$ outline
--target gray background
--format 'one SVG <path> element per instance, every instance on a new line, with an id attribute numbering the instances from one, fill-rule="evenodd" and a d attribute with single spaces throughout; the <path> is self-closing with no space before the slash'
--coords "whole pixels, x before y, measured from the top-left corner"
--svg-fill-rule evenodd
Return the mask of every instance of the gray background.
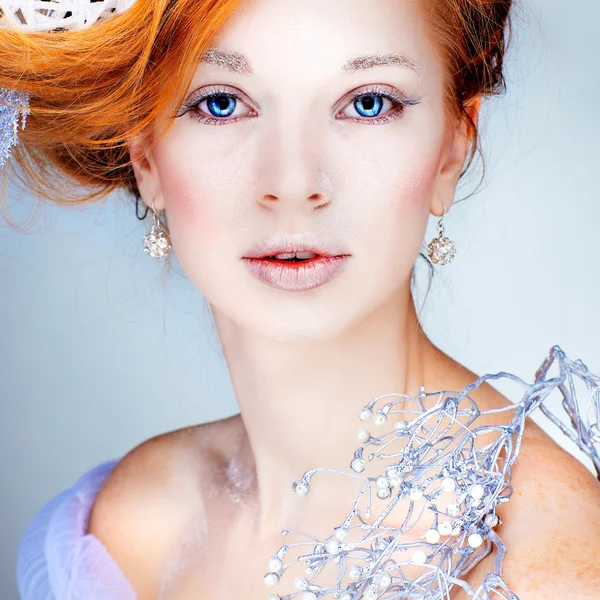
<path id="1" fill-rule="evenodd" d="M 0 362 L 1 392 L 0 449 L 1 507 L 0 598 L 16 600 L 15 552 L 23 530 L 43 503 L 73 483 L 80 474 L 102 461 L 120 456 L 143 440 L 168 430 L 232 415 L 237 407 L 218 341 L 209 320 L 205 302 L 178 267 L 166 281 L 161 276 L 161 263 L 142 254 L 141 240 L 148 226 L 134 219 L 131 200 L 120 195 L 81 209 L 46 206 L 36 215 L 31 213 L 36 201 L 13 190 L 8 201 L 13 218 L 28 225 L 25 232 L 0 225 Z M 515 37 L 507 58 L 508 94 L 486 103 L 483 114 L 483 143 L 487 164 L 487 185 L 476 195 L 454 207 L 446 220 L 446 231 L 458 247 L 457 259 L 448 267 L 439 268 L 424 316 L 426 330 L 435 343 L 478 374 L 507 370 L 530 382 L 552 344 L 559 344 L 571 359 L 581 358 L 593 372 L 600 374 L 598 252 L 600 205 L 597 188 L 600 78 L 598 73 L 600 5 L 594 0 L 530 0 L 515 13 Z M 540 413 L 536 420 L 561 442 L 565 442 Z M 494 384 L 515 401 L 521 388 Z M 434 236 L 436 219 L 430 219 L 426 242 Z M 473 189 L 473 179 L 458 191 L 461 198 Z"/>

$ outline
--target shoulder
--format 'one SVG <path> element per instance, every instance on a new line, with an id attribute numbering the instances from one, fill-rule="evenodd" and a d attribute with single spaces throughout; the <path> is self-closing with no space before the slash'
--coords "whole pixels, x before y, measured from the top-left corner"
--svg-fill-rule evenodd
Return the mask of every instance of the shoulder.
<path id="1" fill-rule="evenodd" d="M 504 524 L 497 530 L 507 547 L 504 565 L 505 577 L 509 585 L 514 581 L 514 589 L 521 600 L 538 597 L 541 592 L 549 600 L 573 597 L 583 600 L 597 598 L 600 581 L 600 568 L 597 557 L 600 553 L 600 483 L 587 467 L 547 436 L 536 430 L 523 445 L 514 467 L 511 482 L 514 490 L 511 499 L 505 506 Z"/>
<path id="2" fill-rule="evenodd" d="M 163 570 L 188 521 L 203 505 L 203 491 L 211 477 L 211 459 L 218 450 L 214 445 L 215 431 L 230 428 L 232 419 L 190 427 L 163 434 L 147 440 L 135 447 L 120 460 L 99 491 L 91 511 L 88 531 L 101 541 L 131 584 L 140 600 L 157 597 Z"/>

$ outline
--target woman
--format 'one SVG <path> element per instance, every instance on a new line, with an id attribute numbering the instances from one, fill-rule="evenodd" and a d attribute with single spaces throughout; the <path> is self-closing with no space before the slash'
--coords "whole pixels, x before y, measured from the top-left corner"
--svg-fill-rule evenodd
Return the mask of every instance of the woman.
<path id="1" fill-rule="evenodd" d="M 19 585 L 23 598 L 265 598 L 442 598 L 490 597 L 494 591 L 508 598 L 589 599 L 596 597 L 600 576 L 594 555 L 600 548 L 600 488 L 589 471 L 546 436 L 526 415 L 571 373 L 579 374 L 596 394 L 595 377 L 553 348 L 561 373 L 547 380 L 548 361 L 517 406 L 432 344 L 421 329 L 411 292 L 412 275 L 430 213 L 441 218 L 440 234 L 428 257 L 442 265 L 456 252 L 443 231 L 443 216 L 451 209 L 458 182 L 477 145 L 477 120 L 481 97 L 500 91 L 510 0 L 380 0 L 372 11 L 356 0 L 320 2 L 138 1 L 107 22 L 56 37 L 5 37 L 9 43 L 38 49 L 27 64 L 7 58 L 0 83 L 32 94 L 31 115 L 13 154 L 22 165 L 28 148 L 43 150 L 43 158 L 83 183 L 101 187 L 97 195 L 124 186 L 146 204 L 155 225 L 145 241 L 148 254 L 163 259 L 172 247 L 190 280 L 209 299 L 241 412 L 234 418 L 167 433 L 142 443 L 117 462 L 98 466 L 44 507 L 25 534 L 19 555 Z M 313 476 L 320 465 L 343 476 Z M 75 94 L 79 110 L 66 111 Z M 42 171 L 30 170 L 31 186 Z"/>

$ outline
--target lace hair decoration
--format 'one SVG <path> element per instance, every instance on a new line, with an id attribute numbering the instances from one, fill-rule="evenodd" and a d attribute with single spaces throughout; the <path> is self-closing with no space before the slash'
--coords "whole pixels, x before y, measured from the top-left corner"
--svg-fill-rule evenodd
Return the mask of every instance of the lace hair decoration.
<path id="1" fill-rule="evenodd" d="M 87 28 L 99 21 L 124 12 L 134 4 L 137 0 L 54 0 L 50 3 L 46 0 L 0 0 L 0 29 L 18 29 L 26 33 L 41 32 L 49 32 L 55 30 L 79 30 Z M 19 121 L 21 120 L 21 129 L 25 128 L 26 118 L 29 113 L 30 96 L 27 92 L 14 89 L 0 88 L 0 170 L 4 167 L 11 154 L 11 148 L 19 143 L 18 134 Z"/>

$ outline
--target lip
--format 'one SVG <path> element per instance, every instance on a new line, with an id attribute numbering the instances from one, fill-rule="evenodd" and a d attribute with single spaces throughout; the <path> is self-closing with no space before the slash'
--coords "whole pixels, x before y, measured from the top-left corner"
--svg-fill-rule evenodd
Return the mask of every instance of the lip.
<path id="1" fill-rule="evenodd" d="M 262 242 L 253 247 L 247 252 L 243 258 L 248 259 L 259 259 L 284 253 L 303 252 L 311 252 L 320 256 L 332 258 L 349 255 L 343 248 L 329 244 L 325 244 L 310 236 L 296 236 L 283 234 Z"/>
<path id="2" fill-rule="evenodd" d="M 306 261 L 292 262 L 287 262 L 283 260 L 271 260 L 263 258 L 249 258 L 245 257 L 242 259 L 249 269 L 251 273 L 264 283 L 278 289 L 286 291 L 304 291 L 321 286 L 335 278 L 342 270 L 350 255 L 342 255 L 340 256 L 320 256 Z"/>

